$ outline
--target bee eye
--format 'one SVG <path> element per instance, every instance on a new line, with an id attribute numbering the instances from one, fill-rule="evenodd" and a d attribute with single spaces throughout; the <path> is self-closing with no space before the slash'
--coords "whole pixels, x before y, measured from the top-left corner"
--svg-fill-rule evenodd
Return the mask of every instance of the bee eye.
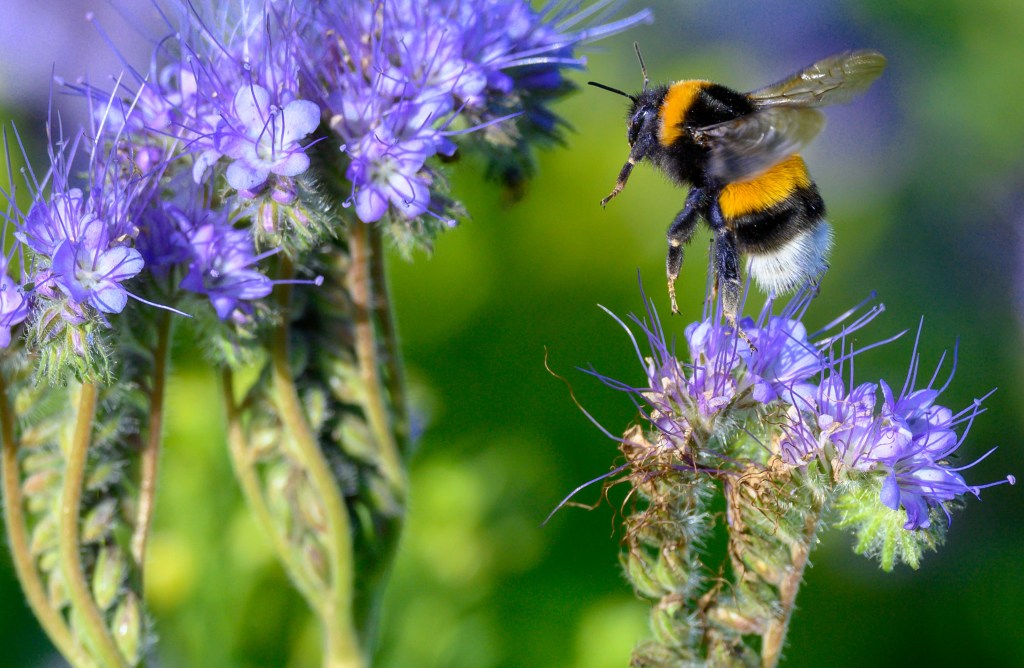
<path id="1" fill-rule="evenodd" d="M 634 145 L 641 131 L 652 115 L 651 109 L 644 109 L 637 112 L 631 119 L 628 131 L 628 140 L 630 145 Z"/>

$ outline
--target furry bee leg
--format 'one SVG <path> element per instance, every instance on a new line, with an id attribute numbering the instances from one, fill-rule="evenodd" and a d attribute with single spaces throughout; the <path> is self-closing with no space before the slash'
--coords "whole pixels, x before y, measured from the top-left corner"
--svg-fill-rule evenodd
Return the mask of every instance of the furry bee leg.
<path id="1" fill-rule="evenodd" d="M 675 291 L 675 283 L 679 275 L 684 257 L 684 247 L 690 240 L 696 227 L 699 216 L 701 203 L 704 199 L 704 192 L 698 188 L 693 188 L 688 195 L 683 209 L 679 212 L 667 231 L 668 251 L 666 261 L 666 268 L 668 287 L 672 313 L 678 315 L 679 311 Z"/>
<path id="2" fill-rule="evenodd" d="M 612 190 L 606 197 L 601 200 L 600 204 L 602 208 L 606 206 L 609 201 L 620 193 L 624 188 L 636 162 L 632 155 L 631 155 L 620 171 L 618 178 Z"/>
<path id="3" fill-rule="evenodd" d="M 715 269 L 715 281 L 721 291 L 723 309 L 728 323 L 749 346 L 752 350 L 756 349 L 744 331 L 739 327 L 738 320 L 742 290 L 739 268 L 739 253 L 736 246 L 736 238 L 734 232 L 726 228 L 717 197 L 710 207 L 709 222 L 714 231 L 713 258 Z"/>

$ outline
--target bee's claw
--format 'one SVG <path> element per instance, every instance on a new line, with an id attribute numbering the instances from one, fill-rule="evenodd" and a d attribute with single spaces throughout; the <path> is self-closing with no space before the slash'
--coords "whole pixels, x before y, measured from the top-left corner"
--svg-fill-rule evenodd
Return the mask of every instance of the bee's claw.
<path id="1" fill-rule="evenodd" d="M 668 291 L 670 299 L 671 311 L 671 315 L 679 315 L 680 313 L 676 297 L 674 281 L 670 278 L 668 282 Z"/>
<path id="2" fill-rule="evenodd" d="M 729 324 L 740 338 L 747 344 L 752 353 L 757 353 L 757 347 L 753 343 L 744 330 L 739 326 L 735 316 L 729 316 L 727 319 Z"/>

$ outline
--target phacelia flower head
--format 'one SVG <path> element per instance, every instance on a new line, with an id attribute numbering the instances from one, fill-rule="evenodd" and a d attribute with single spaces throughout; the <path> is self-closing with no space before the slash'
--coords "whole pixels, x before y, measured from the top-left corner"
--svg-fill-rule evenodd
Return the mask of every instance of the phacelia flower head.
<path id="1" fill-rule="evenodd" d="M 571 7 L 538 12 L 526 0 L 459 0 L 455 2 L 416 2 L 412 0 L 373 1 L 361 3 L 322 3 L 312 8 L 304 41 L 320 45 L 303 62 L 303 82 L 326 109 L 337 146 L 349 156 L 348 177 L 357 216 L 364 222 L 377 222 L 389 212 L 409 221 L 425 215 L 450 224 L 441 182 L 429 160 L 436 155 L 451 155 L 456 135 L 476 130 L 503 147 L 518 146 L 521 132 L 541 98 L 533 94 L 542 91 L 563 91 L 561 69 L 581 66 L 583 61 L 571 53 L 582 42 L 621 30 L 649 18 L 648 12 L 586 30 L 576 25 L 591 13 Z M 502 130 L 501 122 L 514 117 L 519 120 Z M 607 16 L 619 3 L 604 3 Z"/>
<path id="2" fill-rule="evenodd" d="M 135 81 L 120 84 L 120 109 L 131 106 L 134 113 L 110 130 L 131 132 L 141 147 L 157 146 L 191 155 L 192 176 L 198 184 L 221 173 L 230 187 L 249 194 L 262 189 L 272 175 L 288 179 L 305 173 L 309 166 L 306 137 L 320 124 L 320 107 L 300 96 L 294 37 L 300 14 L 289 4 L 286 8 L 261 0 L 228 3 L 200 2 L 183 3 L 177 23 L 168 18 L 169 36 L 157 44 L 149 73 L 142 74 L 128 67 Z M 93 97 L 104 97 L 89 87 L 78 87 Z M 150 155 L 145 161 L 147 167 L 156 164 Z"/>
<path id="3" fill-rule="evenodd" d="M 33 286 L 32 295 L 36 309 L 46 309 L 52 301 L 67 301 L 71 308 L 58 304 L 55 311 L 66 315 L 68 324 L 77 324 L 81 313 L 95 313 L 104 323 L 106 314 L 121 313 L 130 294 L 124 284 L 142 271 L 145 264 L 140 254 L 132 245 L 139 231 L 134 222 L 136 200 L 140 182 L 132 178 L 118 161 L 118 152 L 130 151 L 123 139 L 116 142 L 110 153 L 105 153 L 98 147 L 90 149 L 84 190 L 71 182 L 69 170 L 82 142 L 80 135 L 69 143 L 59 140 L 50 146 L 50 167 L 47 180 L 40 182 L 31 171 L 27 175 L 27 184 L 34 197 L 26 212 L 15 209 L 10 216 L 15 226 L 15 234 L 26 254 L 24 274 Z"/>
<path id="4" fill-rule="evenodd" d="M 739 322 L 754 347 L 747 346 L 715 313 L 685 328 L 689 358 L 677 358 L 650 303 L 646 319 L 631 317 L 649 343 L 650 355 L 642 356 L 634 338 L 633 342 L 644 368 L 645 383 L 637 387 L 591 372 L 607 384 L 631 394 L 650 428 L 649 443 L 681 453 L 678 466 L 718 476 L 753 465 L 785 467 L 789 476 L 807 474 L 807 483 L 829 481 L 840 487 L 839 502 L 849 519 L 840 524 L 857 528 L 862 546 L 885 542 L 868 534 L 890 524 L 873 520 L 882 512 L 900 511 L 899 531 L 931 530 L 936 511 L 949 516 L 950 505 L 968 493 L 977 496 L 986 485 L 969 485 L 962 472 L 974 464 L 955 466 L 954 461 L 974 418 L 983 411 L 980 399 L 958 414 L 936 402 L 945 388 L 934 388 L 938 368 L 926 388 L 915 388 L 919 359 L 916 348 L 903 390 L 897 394 L 884 382 L 855 384 L 844 380 L 856 354 L 846 347 L 847 338 L 882 311 L 880 305 L 855 318 L 853 309 L 825 329 L 836 333 L 809 336 L 802 319 L 813 293 L 804 289 L 776 316 L 769 301 L 758 320 L 744 319 Z M 851 510 L 852 499 L 861 499 L 868 509 Z M 889 340 L 857 350 L 857 355 Z M 916 555 L 905 556 L 913 564 Z"/>
<path id="5" fill-rule="evenodd" d="M 587 9 L 574 2 L 536 9 L 526 0 L 369 0 L 365 2 L 317 3 L 300 0 L 244 0 L 228 3 L 200 0 L 182 4 L 178 20 L 167 18 L 168 35 L 156 44 L 151 66 L 144 74 L 126 65 L 128 74 L 118 83 L 108 131 L 130 134 L 136 147 L 132 161 L 144 173 L 165 165 L 167 175 L 188 169 L 194 182 L 226 194 L 231 216 L 258 218 L 254 235 L 260 246 L 302 250 L 330 235 L 322 212 L 333 204 L 326 194 L 336 194 L 363 223 L 386 221 L 400 250 L 429 244 L 433 233 L 454 225 L 462 209 L 449 196 L 437 156 L 452 157 L 458 136 L 474 134 L 465 146 L 483 147 L 493 161 L 527 164 L 532 146 L 558 136 L 559 124 L 546 105 L 572 87 L 563 78 L 564 69 L 582 67 L 585 61 L 574 53 L 578 46 L 650 19 L 647 10 L 619 20 L 610 20 L 623 4 L 621 0 L 599 0 Z M 314 146 L 326 163 L 337 167 L 347 184 L 328 183 L 307 176 Z M 111 97 L 87 85 L 72 86 L 93 100 Z M 499 176 L 524 169 L 488 169 Z M 319 127 L 330 127 L 330 136 L 317 136 Z"/>

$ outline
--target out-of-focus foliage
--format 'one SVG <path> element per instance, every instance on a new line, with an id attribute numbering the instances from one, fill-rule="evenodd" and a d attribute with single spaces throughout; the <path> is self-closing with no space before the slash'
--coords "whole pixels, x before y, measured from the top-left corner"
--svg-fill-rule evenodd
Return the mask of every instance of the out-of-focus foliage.
<path id="1" fill-rule="evenodd" d="M 629 342 L 596 303 L 622 314 L 641 309 L 636 270 L 664 315 L 664 231 L 684 196 L 646 166 L 637 170 L 626 191 L 603 212 L 599 207 L 626 155 L 624 99 L 587 87 L 559 108 L 575 127 L 566 147 L 542 154 L 538 177 L 518 204 L 506 207 L 500 190 L 460 168 L 453 184 L 474 219 L 438 240 L 434 257 L 392 262 L 393 285 L 406 356 L 427 428 L 414 464 L 409 524 L 388 596 L 378 666 L 454 667 L 624 667 L 635 640 L 646 633 L 646 611 L 619 576 L 614 525 L 623 494 L 617 489 L 594 511 L 565 507 L 543 528 L 545 515 L 574 487 L 607 471 L 617 450 L 574 406 L 565 385 L 544 369 L 545 346 L 552 369 L 569 379 L 580 403 L 614 433 L 634 417 L 630 404 L 573 368 L 590 363 L 615 378 L 639 380 Z M 972 480 L 986 481 L 1024 472 L 1022 313 L 1013 296 L 1024 234 L 1024 103 L 1024 7 L 1004 0 L 822 3 L 715 2 L 655 3 L 656 24 L 607 42 L 590 59 L 588 78 L 629 90 L 642 83 L 630 42 L 640 41 L 653 81 L 703 77 L 742 89 L 756 88 L 835 50 L 874 47 L 889 56 L 889 69 L 868 95 L 849 106 L 828 110 L 829 125 L 805 156 L 829 208 L 837 238 L 831 269 L 806 319 L 812 327 L 876 290 L 889 311 L 861 335 L 867 342 L 925 321 L 921 350 L 925 369 L 960 338 L 958 378 L 943 398 L 960 406 L 998 386 L 970 435 L 965 451 L 979 455 L 995 444 L 1001 451 L 972 470 Z M 218 416 L 216 383 L 188 366 L 194 341 L 178 340 L 158 509 L 146 584 L 166 666 L 306 666 L 318 654 L 315 628 L 241 503 L 230 469 Z M 1020 488 L 1000 487 L 960 512 L 943 548 L 916 570 L 885 574 L 853 553 L 847 536 L 827 531 L 802 589 L 786 655 L 787 666 L 1024 665 L 1024 641 L 1018 629 L 1024 596 Z M 2 666 L 43 666 L 54 660 L 4 562 L 0 568 Z M 683 317 L 665 323 L 679 331 L 698 314 L 704 283 L 707 234 L 697 234 L 679 284 Z M 890 377 L 906 368 L 912 342 L 908 340 L 858 357 L 859 378 Z M 24 134 L 41 132 L 45 109 L 8 107 L 3 119 L 16 117 Z M 107 49 L 82 21 L 83 49 Z M 596 485 L 576 497 L 587 504 L 600 500 Z M 0 59 L 16 62 L 20 54 L 0 49 Z"/>

